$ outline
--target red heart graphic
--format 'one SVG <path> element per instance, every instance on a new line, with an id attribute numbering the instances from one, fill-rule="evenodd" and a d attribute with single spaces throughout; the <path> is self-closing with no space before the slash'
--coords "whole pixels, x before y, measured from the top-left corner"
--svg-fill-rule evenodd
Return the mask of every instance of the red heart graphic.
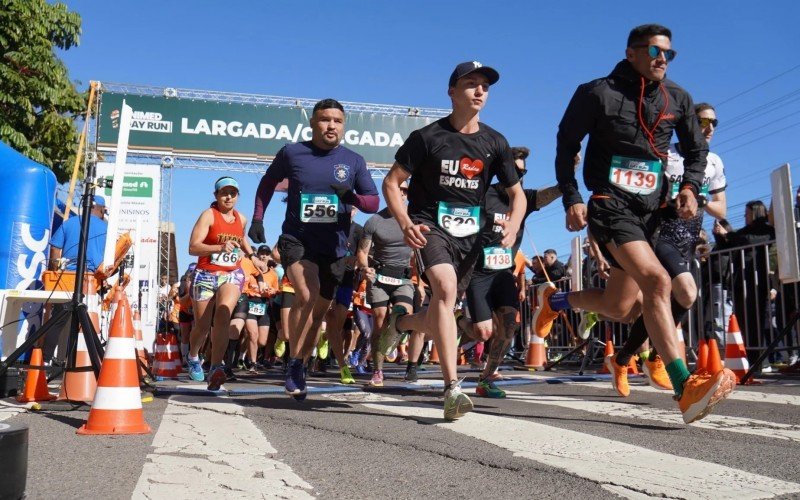
<path id="1" fill-rule="evenodd" d="M 480 174 L 484 167 L 483 161 L 479 159 L 475 160 L 465 157 L 460 160 L 460 169 L 461 173 L 469 179 L 471 179 L 475 176 Z"/>

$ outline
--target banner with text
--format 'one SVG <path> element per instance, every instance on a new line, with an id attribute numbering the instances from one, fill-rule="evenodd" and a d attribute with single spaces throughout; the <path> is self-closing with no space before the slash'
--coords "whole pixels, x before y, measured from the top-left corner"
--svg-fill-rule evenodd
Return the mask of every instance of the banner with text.
<path id="1" fill-rule="evenodd" d="M 139 293 L 141 288 L 142 297 L 141 304 L 141 328 L 145 344 L 149 349 L 155 339 L 155 334 L 158 322 L 158 296 L 159 284 L 158 269 L 159 257 L 158 238 L 160 210 L 160 193 L 161 165 L 135 164 L 126 164 L 125 169 L 122 196 L 118 217 L 118 229 L 120 234 L 135 230 L 139 221 L 140 234 L 136 236 L 140 239 L 139 272 L 140 284 L 132 283 L 126 287 L 126 294 L 133 310 L 137 310 L 139 306 Z M 113 178 L 114 163 L 97 163 L 97 178 Z M 133 264 L 133 246 L 126 257 L 124 265 L 126 272 L 130 272 Z M 95 193 L 105 197 L 107 206 L 111 206 L 111 188 L 106 188 Z"/>
<path id="2" fill-rule="evenodd" d="M 117 142 L 120 110 L 123 98 L 134 110 L 129 143 L 129 151 L 192 156 L 210 156 L 218 158 L 270 160 L 284 144 L 311 140 L 309 121 L 310 111 L 301 108 L 194 100 L 156 96 L 129 95 L 107 92 L 102 95 L 98 125 L 97 145 L 100 150 L 115 150 Z M 394 154 L 411 132 L 432 122 L 436 118 L 359 112 L 347 114 L 343 144 L 362 155 L 370 165 L 391 165 L 394 161 Z"/>

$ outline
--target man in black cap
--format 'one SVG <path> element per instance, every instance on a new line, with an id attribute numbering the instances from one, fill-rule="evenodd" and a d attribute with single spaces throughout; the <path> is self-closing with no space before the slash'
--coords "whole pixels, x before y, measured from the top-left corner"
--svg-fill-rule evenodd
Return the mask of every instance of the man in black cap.
<path id="1" fill-rule="evenodd" d="M 507 188 L 511 210 L 508 220 L 495 222 L 502 227 L 502 238 L 498 245 L 507 249 L 513 245 L 525 211 L 526 203 L 508 142 L 501 134 L 479 121 L 479 113 L 486 104 L 490 87 L 499 80 L 499 72 L 476 61 L 460 63 L 450 76 L 448 91 L 454 109 L 450 115 L 411 133 L 404 145 L 396 152 L 396 161 L 384 180 L 383 192 L 389 208 L 403 231 L 405 242 L 414 249 L 420 274 L 433 290 L 429 308 L 421 313 L 407 314 L 405 308 L 394 307 L 381 338 L 395 340 L 404 331 L 430 331 L 438 350 L 445 386 L 444 419 L 453 420 L 472 410 L 473 404 L 461 391 L 456 373 L 457 355 L 456 325 L 453 310 L 457 297 L 467 288 L 475 261 L 483 254 L 477 238 L 483 226 L 484 196 L 494 176 Z M 400 187 L 410 177 L 407 207 Z"/>

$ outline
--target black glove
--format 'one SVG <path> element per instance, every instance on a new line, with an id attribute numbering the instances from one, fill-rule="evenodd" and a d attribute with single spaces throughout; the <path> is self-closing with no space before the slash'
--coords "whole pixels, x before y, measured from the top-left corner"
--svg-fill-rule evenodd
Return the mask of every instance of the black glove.
<path id="1" fill-rule="evenodd" d="M 331 184 L 330 186 L 335 192 L 343 203 L 351 205 L 355 204 L 357 200 L 355 193 L 346 185 L 342 184 Z"/>
<path id="2" fill-rule="evenodd" d="M 264 232 L 263 221 L 259 220 L 252 220 L 250 228 L 248 232 L 248 237 L 256 243 L 266 243 L 265 233 Z"/>

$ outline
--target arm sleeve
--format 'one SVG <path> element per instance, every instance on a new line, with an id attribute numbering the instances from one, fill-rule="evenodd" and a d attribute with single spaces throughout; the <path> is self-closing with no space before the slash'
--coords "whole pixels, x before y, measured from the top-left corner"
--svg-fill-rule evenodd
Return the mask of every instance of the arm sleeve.
<path id="1" fill-rule="evenodd" d="M 377 189 L 364 160 L 362 157 L 358 166 L 354 182 L 355 201 L 353 204 L 361 211 L 365 213 L 373 213 L 377 212 L 380 202 Z"/>
<path id="2" fill-rule="evenodd" d="M 700 194 L 706 168 L 708 151 L 708 145 L 702 134 L 698 120 L 694 111 L 694 105 L 688 93 L 684 93 L 684 104 L 680 118 L 676 124 L 675 132 L 676 132 L 684 159 L 684 172 L 680 187 L 689 186 L 696 194 Z"/>
<path id="3" fill-rule="evenodd" d="M 257 189 L 254 205 L 254 209 L 252 221 L 262 221 L 265 210 L 269 204 L 276 188 L 279 183 L 288 176 L 289 167 L 289 163 L 285 153 L 285 148 L 282 148 L 278 153 L 262 178 Z"/>
<path id="4" fill-rule="evenodd" d="M 424 160 L 427 156 L 427 148 L 420 132 L 415 129 L 409 136 L 405 142 L 398 150 L 395 155 L 395 159 L 398 164 L 408 172 L 413 174 L 415 170 Z"/>
<path id="5" fill-rule="evenodd" d="M 575 175 L 574 157 L 581 150 L 581 141 L 591 130 L 596 120 L 597 104 L 587 85 L 581 85 L 576 90 L 563 116 L 558 128 L 555 165 L 557 182 L 563 196 L 562 200 L 565 209 L 575 204 L 583 203 Z"/>

